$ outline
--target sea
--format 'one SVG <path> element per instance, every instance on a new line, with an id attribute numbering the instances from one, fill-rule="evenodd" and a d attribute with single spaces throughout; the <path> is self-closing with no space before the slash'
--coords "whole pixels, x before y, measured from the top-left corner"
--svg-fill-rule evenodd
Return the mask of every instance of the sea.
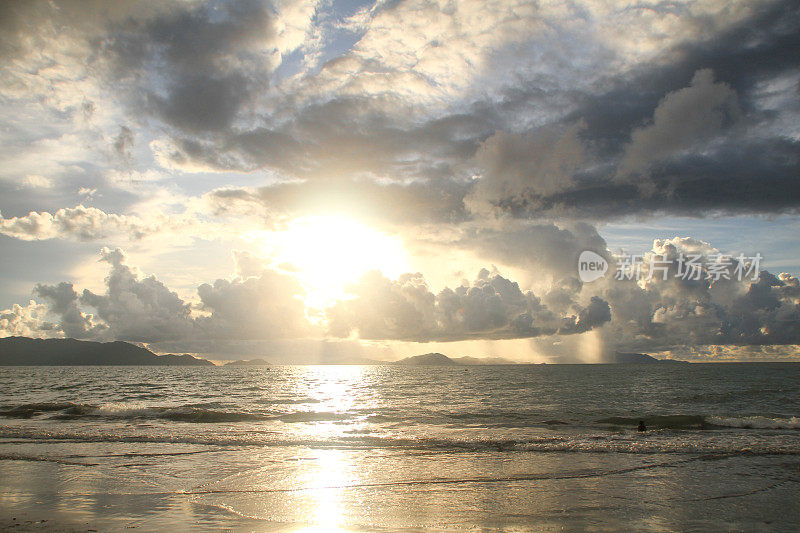
<path id="1" fill-rule="evenodd" d="M 19 531 L 58 528 L 65 530 L 117 530 L 366 531 L 720 531 L 797 531 L 800 527 L 800 363 L 433 366 L 79 367 L 0 367 L 0 527 Z"/>

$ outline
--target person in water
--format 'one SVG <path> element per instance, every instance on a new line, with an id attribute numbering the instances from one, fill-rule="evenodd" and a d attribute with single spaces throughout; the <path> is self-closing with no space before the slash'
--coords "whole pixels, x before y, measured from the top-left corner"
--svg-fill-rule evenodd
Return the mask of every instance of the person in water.
<path id="1" fill-rule="evenodd" d="M 637 429 L 639 432 L 643 432 L 647 431 L 646 425 L 645 424 L 643 420 L 638 421 L 638 425 Z"/>

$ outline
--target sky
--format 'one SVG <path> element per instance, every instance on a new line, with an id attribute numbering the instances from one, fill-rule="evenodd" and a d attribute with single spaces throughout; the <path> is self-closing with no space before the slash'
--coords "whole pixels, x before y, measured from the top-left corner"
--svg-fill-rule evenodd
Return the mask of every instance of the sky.
<path id="1" fill-rule="evenodd" d="M 522 362 L 596 362 L 620 350 L 695 361 L 800 360 L 800 7 L 793 1 L 555 2 L 477 1 L 244 1 L 108 2 L 7 1 L 0 8 L 0 335 L 131 341 L 161 353 L 191 353 L 218 360 L 260 356 L 275 362 L 338 362 L 361 357 L 384 360 L 437 351 L 453 356 L 499 356 Z M 590 281 L 580 257 L 593 257 L 603 274 Z"/>

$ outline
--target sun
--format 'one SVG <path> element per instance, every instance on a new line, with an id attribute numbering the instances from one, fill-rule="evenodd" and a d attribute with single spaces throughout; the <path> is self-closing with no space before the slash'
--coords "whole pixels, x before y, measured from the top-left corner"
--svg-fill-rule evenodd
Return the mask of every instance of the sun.
<path id="1" fill-rule="evenodd" d="M 322 308 L 346 296 L 346 285 L 356 281 L 367 271 L 379 270 L 388 277 L 393 278 L 408 270 L 408 259 L 400 237 L 388 234 L 346 217 L 335 215 L 314 215 L 296 219 L 290 222 L 285 230 L 262 234 L 262 245 L 276 267 L 294 274 L 307 290 L 305 302 L 308 308 Z"/>

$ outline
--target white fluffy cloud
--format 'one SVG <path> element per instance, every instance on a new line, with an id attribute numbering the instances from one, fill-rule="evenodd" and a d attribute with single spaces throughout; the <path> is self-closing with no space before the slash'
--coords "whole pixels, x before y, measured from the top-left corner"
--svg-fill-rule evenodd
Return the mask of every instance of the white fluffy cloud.
<path id="1" fill-rule="evenodd" d="M 0 311 L 0 336 L 4 337 L 13 336 L 25 336 L 40 337 L 59 336 L 59 331 L 53 324 L 46 322 L 46 315 L 48 310 L 47 305 L 39 303 L 32 300 L 25 306 L 17 304 L 13 304 L 10 308 Z"/>
<path id="2" fill-rule="evenodd" d="M 89 241 L 102 239 L 110 235 L 122 233 L 135 239 L 154 232 L 158 226 L 146 224 L 140 217 L 105 213 L 100 209 L 79 205 L 73 208 L 63 208 L 54 213 L 44 212 L 32 212 L 25 216 L 8 218 L 0 218 L 0 233 L 22 240 L 42 240 L 59 238 Z"/>
<path id="3" fill-rule="evenodd" d="M 613 320 L 602 332 L 608 345 L 632 349 L 652 350 L 684 345 L 792 345 L 800 342 L 800 286 L 797 277 L 786 274 L 775 275 L 762 270 L 758 282 L 752 281 L 752 274 L 740 277 L 735 271 L 738 260 L 734 257 L 725 277 L 715 278 L 708 265 L 720 262 L 720 252 L 707 243 L 694 239 L 677 237 L 672 239 L 656 240 L 652 250 L 645 254 L 640 281 L 611 279 L 591 287 L 612 306 Z M 684 257 L 697 256 L 698 276 L 677 277 L 681 253 Z M 740 263 L 744 267 L 743 274 L 747 273 L 746 263 Z"/>
<path id="4" fill-rule="evenodd" d="M 15 306 L 3 315 L 2 331 L 12 334 L 34 334 L 39 330 L 76 338 L 156 343 L 197 340 L 205 341 L 294 338 L 313 334 L 313 328 L 306 318 L 302 300 L 303 290 L 295 278 L 262 268 L 257 275 L 253 272 L 243 272 L 232 280 L 219 279 L 211 284 L 204 284 L 198 287 L 199 302 L 195 303 L 185 301 L 154 276 L 144 276 L 135 268 L 127 264 L 125 254 L 119 249 L 103 248 L 99 259 L 111 266 L 105 281 L 105 291 L 101 294 L 86 290 L 79 296 L 71 283 L 64 282 L 57 285 L 37 285 L 34 292 L 44 303 L 32 303 L 26 308 Z M 56 318 L 55 323 L 45 322 L 46 314 Z"/>
<path id="5" fill-rule="evenodd" d="M 264 269 L 259 275 L 228 280 L 218 279 L 212 284 L 203 284 L 197 290 L 202 303 L 202 309 L 210 312 L 210 316 L 197 319 L 196 323 L 205 336 L 215 339 L 270 339 L 293 338 L 314 334 L 313 330 L 305 315 L 305 308 L 302 298 L 305 292 L 295 277 Z"/>
<path id="6" fill-rule="evenodd" d="M 164 198 L 155 197 L 149 202 L 143 202 L 137 212 L 129 214 L 108 213 L 101 209 L 80 204 L 71 208 L 62 208 L 52 213 L 44 211 L 38 212 L 33 211 L 23 216 L 4 218 L 0 215 L 0 234 L 24 241 L 41 241 L 55 239 L 70 241 L 98 242 L 137 241 L 148 238 L 156 240 L 169 235 L 180 241 L 190 238 L 200 238 L 211 239 L 230 230 L 230 226 L 223 227 L 220 220 L 214 220 L 214 213 L 210 211 L 213 207 L 200 198 L 188 199 L 181 212 L 168 214 L 163 211 L 174 199 L 168 195 Z M 82 191 L 91 198 L 94 191 Z"/>
<path id="7" fill-rule="evenodd" d="M 351 295 L 325 310 L 326 321 L 320 326 L 311 325 L 305 314 L 303 289 L 295 277 L 264 268 L 249 253 L 237 253 L 237 276 L 198 286 L 198 301 L 188 303 L 153 276 L 145 277 L 127 263 L 121 250 L 103 249 L 100 259 L 111 266 L 104 293 L 85 290 L 80 296 L 71 283 L 36 286 L 34 293 L 41 300 L 24 307 L 16 305 L 0 314 L 0 332 L 5 335 L 64 336 L 101 340 L 118 339 L 174 346 L 215 343 L 332 337 L 384 341 L 446 342 L 482 339 L 555 338 L 594 331 L 600 352 L 626 351 L 687 352 L 687 346 L 792 346 L 800 344 L 800 281 L 794 276 L 761 271 L 759 281 L 709 278 L 708 266 L 702 268 L 697 279 L 676 277 L 679 256 L 699 255 L 701 265 L 715 260 L 719 252 L 708 244 L 691 238 L 676 238 L 655 241 L 653 249 L 645 255 L 639 280 L 608 277 L 585 285 L 572 276 L 550 284 L 537 295 L 498 273 L 482 270 L 474 281 L 433 293 L 422 274 L 406 274 L 393 281 L 374 271 L 366 274 L 348 289 Z M 664 273 L 654 265 L 667 265 Z"/>
<path id="8" fill-rule="evenodd" d="M 192 329 L 190 306 L 153 276 L 142 278 L 137 271 L 126 264 L 124 253 L 120 249 L 112 250 L 106 248 L 101 251 L 101 261 L 111 264 L 111 270 L 106 280 L 106 293 L 97 294 L 85 289 L 81 298 L 82 303 L 97 310 L 97 316 L 108 327 L 101 333 L 108 338 L 144 342 L 152 342 L 188 337 Z"/>
<path id="9" fill-rule="evenodd" d="M 531 291 L 522 291 L 518 284 L 495 273 L 483 269 L 472 284 L 460 286 L 454 289 L 446 288 L 434 296 L 421 274 L 406 274 L 393 281 L 376 272 L 370 272 L 349 289 L 354 297 L 338 303 L 327 311 L 332 334 L 345 338 L 355 332 L 359 338 L 426 341 L 452 341 L 478 338 L 489 339 L 522 338 L 558 333 L 567 334 L 587 331 L 610 320 L 610 312 L 607 304 L 595 296 L 586 307 L 574 305 L 572 314 L 560 315 L 550 310 Z"/>

